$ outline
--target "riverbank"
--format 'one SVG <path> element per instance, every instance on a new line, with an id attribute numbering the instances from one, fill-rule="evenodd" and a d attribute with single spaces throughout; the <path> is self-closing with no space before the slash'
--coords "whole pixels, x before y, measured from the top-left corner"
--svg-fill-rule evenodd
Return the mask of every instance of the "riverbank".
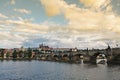
<path id="1" fill-rule="evenodd" d="M 93 63 L 90 61 L 85 61 L 82 59 L 78 61 L 72 60 L 52 60 L 54 59 L 50 60 L 47 60 L 43 59 L 45 60 L 39 59 L 26 58 L 20 59 L 22 58 L 17 58 L 11 59 L 13 58 L 9 59 L 4 59 L 0 58 L 1 61 L 5 60 L 10 61 L 8 60 L 19 61 L 29 61 L 36 60 L 41 61 L 45 61 L 58 62 L 71 63 Z"/>
<path id="2" fill-rule="evenodd" d="M 56 62 L 69 63 L 82 64 L 83 63 L 88 64 L 86 63 L 96 64 L 95 61 L 86 61 L 82 60 L 76 61 L 71 61 L 57 60 L 45 60 L 37 59 L 25 58 L 23 59 L 17 58 L 13 59 L 0 59 L 0 61 L 5 61 L 3 60 L 8 61 L 12 61 L 10 60 L 17 61 L 30 61 L 34 60 L 39 61 L 45 61 L 52 62 Z M 120 61 L 108 61 L 107 64 L 116 64 L 120 65 Z"/>

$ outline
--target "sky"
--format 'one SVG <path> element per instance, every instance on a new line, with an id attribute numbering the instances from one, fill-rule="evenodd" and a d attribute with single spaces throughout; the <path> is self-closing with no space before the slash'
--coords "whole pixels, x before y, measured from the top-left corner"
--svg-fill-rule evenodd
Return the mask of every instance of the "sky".
<path id="1" fill-rule="evenodd" d="M 76 47 L 80 49 L 93 48 L 97 48 L 102 49 L 100 48 L 105 48 L 109 45 L 108 44 L 112 47 L 119 47 L 120 45 L 120 0 L 0 0 L 0 48 L 20 48 L 21 46 L 26 47 L 37 47 L 42 43 L 51 47 L 59 47 L 72 48 Z"/>

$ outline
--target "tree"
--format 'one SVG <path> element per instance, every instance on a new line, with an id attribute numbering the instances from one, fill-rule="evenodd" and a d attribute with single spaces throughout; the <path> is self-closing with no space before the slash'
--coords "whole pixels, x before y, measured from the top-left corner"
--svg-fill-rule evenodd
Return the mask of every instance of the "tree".
<path id="1" fill-rule="evenodd" d="M 6 58 L 10 58 L 8 57 L 10 56 L 8 52 L 6 54 Z"/>
<path id="2" fill-rule="evenodd" d="M 4 58 L 4 49 L 2 49 L 1 53 L 1 57 Z"/>
<path id="3" fill-rule="evenodd" d="M 18 53 L 19 58 L 23 57 L 23 51 L 21 49 Z"/>
<path id="4" fill-rule="evenodd" d="M 32 54 L 32 49 L 30 48 L 29 47 L 27 52 L 28 54 L 28 58 L 31 58 Z"/>
<path id="5" fill-rule="evenodd" d="M 27 58 L 28 56 L 27 51 L 23 51 L 23 58 Z"/>
<path id="6" fill-rule="evenodd" d="M 13 58 L 17 58 L 17 51 L 15 49 L 13 53 L 12 52 Z"/>

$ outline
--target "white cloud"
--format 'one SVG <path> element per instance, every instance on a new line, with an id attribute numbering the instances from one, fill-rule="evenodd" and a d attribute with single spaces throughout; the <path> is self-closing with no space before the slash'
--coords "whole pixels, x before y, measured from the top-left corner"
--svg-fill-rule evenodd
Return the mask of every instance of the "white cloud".
<path id="1" fill-rule="evenodd" d="M 11 0 L 10 3 L 11 5 L 15 5 L 15 0 Z"/>
<path id="2" fill-rule="evenodd" d="M 0 18 L 8 18 L 8 17 L 0 13 Z"/>
<path id="3" fill-rule="evenodd" d="M 14 11 L 22 13 L 29 14 L 31 13 L 31 11 L 26 9 L 16 9 L 15 7 Z"/>
<path id="4" fill-rule="evenodd" d="M 23 45 L 24 43 L 25 42 L 30 39 L 34 37 L 30 37 L 33 35 L 38 34 L 44 34 L 44 32 L 47 32 L 43 30 L 48 28 L 42 27 L 42 25 L 35 24 L 28 21 L 29 22 L 23 21 L 25 20 L 20 21 L 19 19 L 19 21 L 9 20 L 0 20 L 0 25 L 1 23 L 0 28 L 0 45 L 1 43 L 0 47 L 3 47 L 1 48 L 5 47 L 10 48 L 19 47 Z"/>
<path id="5" fill-rule="evenodd" d="M 56 13 L 56 11 L 60 13 L 63 14 L 64 14 L 65 18 L 69 21 L 69 25 L 67 25 L 67 28 L 71 30 L 82 31 L 86 31 L 91 32 L 96 31 L 100 32 L 98 31 L 109 31 L 107 32 L 111 31 L 116 32 L 118 33 L 119 31 L 120 33 L 119 28 L 120 17 L 115 15 L 111 10 L 112 6 L 109 4 L 110 2 L 110 0 L 102 0 L 98 1 L 94 0 L 82 0 L 80 1 L 84 3 L 84 4 L 89 6 L 89 4 L 94 4 L 100 8 L 102 7 L 100 6 L 106 6 L 106 10 L 104 11 L 101 10 L 96 12 L 97 11 L 94 11 L 90 9 L 86 9 L 77 7 L 78 6 L 71 4 L 72 5 L 68 5 L 65 1 L 61 0 L 54 0 L 56 1 L 52 0 L 49 1 L 45 0 L 41 0 L 42 3 L 45 8 L 48 15 L 52 13 L 55 13 L 52 16 L 58 15 Z M 56 10 L 56 9 L 54 10 L 54 8 L 56 7 L 60 7 Z M 54 11 L 52 11 L 51 8 L 53 9 Z M 105 2 L 106 2 L 108 3 L 104 3 Z M 55 4 L 58 3 L 60 4 Z M 50 2 L 50 6 L 49 4 Z M 51 11 L 48 11 L 49 10 Z"/>
<path id="6" fill-rule="evenodd" d="M 105 44 L 104 40 L 103 42 L 102 39 L 111 40 L 109 41 L 120 39 L 120 37 L 118 36 L 120 32 L 120 17 L 115 15 L 115 14 L 112 10 L 112 5 L 110 5 L 110 0 L 80 0 L 87 8 L 80 8 L 78 7 L 74 4 L 69 4 L 69 5 L 63 0 L 48 0 L 50 1 L 45 0 L 41 0 L 41 2 L 45 8 L 47 14 L 51 16 L 55 16 L 59 14 L 63 14 L 64 16 L 69 22 L 64 29 L 62 29 L 60 30 L 67 31 L 68 31 L 68 35 L 73 34 L 74 34 L 75 37 L 77 34 L 81 36 L 87 33 L 94 35 L 92 34 L 100 34 L 102 35 L 101 40 L 101 41 L 96 41 L 98 42 L 93 41 L 93 43 L 90 39 L 90 43 L 88 40 L 87 43 L 89 43 L 90 45 L 88 46 L 91 46 L 95 44 L 99 46 L 99 45 L 103 46 L 103 43 L 105 47 L 106 42 Z M 73 37 L 70 38 L 75 42 L 71 44 L 76 44 L 80 42 L 75 41 L 72 39 Z M 64 39 L 60 39 L 60 40 L 64 40 L 62 41 L 66 43 L 68 42 Z M 82 41 L 84 42 L 82 43 L 86 43 L 86 42 Z M 55 4 L 58 3 L 60 4 Z M 54 10 L 51 10 L 52 9 Z"/>
<path id="7" fill-rule="evenodd" d="M 23 43 L 27 38 L 28 37 L 24 37 L 16 34 L 12 34 L 11 32 L 7 32 L 3 31 L 1 32 L 0 33 L 0 45 L 1 43 L 0 47 L 4 48 L 8 48 L 21 47 L 21 46 Z"/>
<path id="8" fill-rule="evenodd" d="M 42 24 L 37 24 L 30 22 L 25 23 L 23 19 L 22 21 L 20 20 L 16 21 L 12 20 L 3 20 L 5 21 L 0 21 L 2 32 L 0 34 L 0 41 L 2 42 L 6 42 L 10 43 L 8 45 L 6 44 L 3 45 L 7 47 L 10 47 L 10 45 L 16 45 L 11 47 L 19 47 L 23 45 L 26 41 L 31 41 L 32 39 L 35 44 L 34 40 L 35 38 L 41 40 L 41 38 L 42 38 L 48 41 L 46 43 L 53 47 L 71 47 L 88 48 L 86 47 L 93 48 L 91 47 L 98 48 L 105 48 L 103 47 L 107 46 L 104 40 L 105 39 L 111 40 L 111 41 L 115 39 L 119 39 L 119 35 L 117 34 L 112 34 L 107 32 L 99 33 L 94 32 L 92 33 L 88 31 L 89 32 L 81 32 L 79 29 L 77 32 L 77 29 L 72 29 L 68 27 L 64 27 L 59 25 L 47 23 L 46 22 Z M 4 29 L 3 26 L 5 24 L 7 24 L 7 26 L 4 26 Z M 7 27 L 8 25 L 12 27 L 8 27 Z M 9 28 L 11 29 L 9 30 L 8 28 Z M 9 31 L 5 31 L 6 30 L 7 30 Z M 105 34 L 107 35 L 104 35 Z"/>
<path id="9" fill-rule="evenodd" d="M 105 8 L 110 4 L 110 0 L 80 0 L 80 2 L 84 4 L 86 6 L 91 8 L 95 10 L 101 10 L 101 8 Z"/>
<path id="10" fill-rule="evenodd" d="M 52 45 L 50 46 L 58 47 L 56 46 L 65 47 L 71 47 L 88 48 L 86 47 L 93 48 L 103 48 L 107 46 L 106 43 L 106 41 L 110 41 L 108 40 L 115 42 L 114 40 L 119 40 L 120 38 L 119 36 L 120 32 L 120 17 L 115 15 L 113 11 L 112 12 L 112 7 L 107 0 L 102 0 L 97 2 L 94 0 L 88 0 L 85 2 L 82 0 L 85 5 L 86 6 L 91 8 L 82 8 L 78 7 L 74 4 L 68 4 L 63 0 L 41 0 L 41 2 L 45 9 L 48 16 L 55 16 L 61 14 L 63 14 L 66 20 L 67 19 L 69 21 L 67 25 L 62 26 L 57 24 L 46 22 L 41 24 L 33 23 L 32 20 L 28 19 L 24 19 L 21 17 L 17 17 L 18 20 L 0 20 L 0 25 L 1 23 L 0 30 L 2 31 L 0 34 L 0 42 L 4 42 L 3 46 L 7 46 L 6 42 L 10 43 L 7 45 L 10 47 L 9 45 L 17 45 L 13 47 L 24 45 L 23 44 L 27 41 L 31 41 L 32 40 L 37 37 L 37 39 L 41 39 L 42 38 L 47 40 L 47 42 L 46 43 Z M 14 11 L 27 14 L 31 13 L 31 11 L 24 9 L 14 9 Z M 106 7 L 105 10 L 101 10 L 102 7 Z M 104 2 L 108 2 L 106 3 L 104 5 Z M 99 9 L 96 11 L 94 10 Z M 87 2 L 91 1 L 90 2 L 90 3 Z"/>

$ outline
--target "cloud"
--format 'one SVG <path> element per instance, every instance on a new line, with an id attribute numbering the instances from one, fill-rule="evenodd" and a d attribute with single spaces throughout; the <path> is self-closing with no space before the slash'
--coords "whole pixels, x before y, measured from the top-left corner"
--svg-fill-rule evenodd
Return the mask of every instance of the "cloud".
<path id="1" fill-rule="evenodd" d="M 15 32 L 28 33 L 32 34 L 33 33 L 46 33 L 48 29 L 48 26 L 47 25 L 37 24 L 36 24 L 29 22 L 29 19 L 28 22 L 25 20 L 22 21 L 18 20 L 3 20 L 5 21 L 0 21 L 0 23 L 4 25 L 5 24 L 10 25 L 14 27 L 14 30 L 13 28 L 11 32 Z"/>
<path id="2" fill-rule="evenodd" d="M 0 45 L 1 43 L 0 47 L 5 48 L 11 48 L 16 47 L 20 47 L 27 38 L 28 37 L 24 37 L 16 34 L 12 34 L 11 32 L 7 32 L 4 31 L 0 32 Z"/>
<path id="3" fill-rule="evenodd" d="M 35 43 L 40 43 L 45 41 L 45 43 L 51 46 L 56 47 L 71 47 L 88 48 L 86 47 L 93 48 L 103 48 L 107 47 L 106 41 L 107 42 L 112 41 L 113 45 L 116 41 L 114 40 L 120 40 L 119 33 L 120 35 L 120 17 L 116 15 L 115 14 L 112 10 L 112 6 L 107 4 L 109 4 L 109 2 L 104 4 L 104 1 L 107 2 L 104 0 L 98 1 L 101 3 L 95 2 L 95 0 L 88 0 L 85 2 L 81 2 L 84 3 L 86 7 L 79 7 L 75 4 L 68 4 L 63 0 L 41 0 L 42 5 L 43 5 L 47 15 L 50 16 L 56 16 L 62 14 L 68 21 L 69 22 L 65 25 L 60 25 L 46 21 L 40 24 L 32 22 L 32 20 L 30 19 L 25 19 L 19 16 L 16 17 L 18 18 L 14 20 L 10 19 L 4 20 L 0 20 L 0 31 L 1 29 L 0 37 L 1 35 L 0 39 L 1 45 L 3 41 L 5 43 L 1 46 L 6 46 L 10 47 L 10 45 L 13 45 L 15 47 L 19 47 L 28 43 L 31 43 L 32 46 Z M 31 11 L 24 9 L 14 9 L 14 11 L 22 13 L 29 14 Z M 105 10 L 102 10 L 103 7 L 105 7 Z M 6 42 L 9 43 L 7 46 Z M 95 4 L 93 5 L 90 4 Z M 88 3 L 89 1 L 89 5 Z"/>
<path id="4" fill-rule="evenodd" d="M 32 45 L 35 47 L 38 44 L 44 42 L 49 45 L 53 47 L 72 47 L 85 48 L 89 47 L 90 48 L 104 48 L 108 45 L 106 45 L 106 41 L 107 39 L 110 40 L 119 39 L 119 35 L 115 34 L 112 34 L 107 32 L 102 33 L 98 33 L 92 32 L 94 33 L 84 32 L 79 32 L 80 30 L 77 31 L 77 29 L 71 29 L 71 28 L 58 25 L 52 23 L 52 24 L 47 22 L 40 24 L 36 24 L 32 22 L 24 22 L 24 20 L 20 21 L 22 20 L 3 20 L 5 21 L 0 21 L 2 32 L 0 34 L 0 42 L 9 43 L 0 45 L 5 47 L 5 46 L 10 48 L 11 46 L 9 45 L 15 45 L 11 47 L 21 47 L 23 45 L 28 47 Z M 5 24 L 7 24 L 7 26 L 2 26 Z M 75 32 L 76 30 L 77 32 L 77 33 Z M 8 31 L 5 31 L 6 30 Z M 104 35 L 105 34 L 107 35 Z"/>
<path id="5" fill-rule="evenodd" d="M 67 4 L 62 0 L 49 0 L 51 1 L 45 0 L 41 0 L 42 6 L 43 4 L 45 8 L 48 16 L 60 15 L 58 14 L 60 14 L 62 10 L 62 5 L 64 7 L 64 4 Z M 63 9 L 64 9 L 65 8 L 63 8 Z"/>
<path id="6" fill-rule="evenodd" d="M 26 9 L 16 9 L 15 7 L 14 11 L 22 13 L 29 14 L 31 13 L 31 11 Z"/>
<path id="7" fill-rule="evenodd" d="M 15 0 L 7 0 L 9 1 L 5 3 L 4 6 L 16 5 L 14 4 L 16 4 Z"/>
<path id="8" fill-rule="evenodd" d="M 97 11 L 97 12 L 90 9 L 80 8 L 75 5 L 76 4 L 72 4 L 68 5 L 64 0 L 55 0 L 56 1 L 54 4 L 54 0 L 51 0 L 49 2 L 46 0 L 42 0 L 40 1 L 44 4 L 42 5 L 45 6 L 46 12 L 49 16 L 49 13 L 51 14 L 51 13 L 56 11 L 60 13 L 59 14 L 64 14 L 64 16 L 69 22 L 69 24 L 65 26 L 70 30 L 75 30 L 80 32 L 81 31 L 86 31 L 90 32 L 97 31 L 99 32 L 104 31 L 109 31 L 118 32 L 116 33 L 120 32 L 119 29 L 119 27 L 120 17 L 115 15 L 113 11 L 111 11 L 112 6 L 110 4 L 108 7 L 108 5 L 110 1 L 111 0 L 102 0 L 98 1 L 94 0 L 82 0 L 80 1 L 84 3 L 84 4 L 89 6 L 89 4 L 94 4 L 100 8 L 102 7 L 100 6 L 106 6 L 106 7 L 105 11 L 99 10 L 101 11 Z M 55 7 L 59 7 L 58 9 L 54 11 L 52 11 L 51 8 L 54 10 L 54 8 L 57 8 Z M 57 14 L 54 14 L 55 17 Z M 58 3 L 60 4 L 56 4 L 56 2 Z M 50 10 L 49 12 L 47 10 Z M 106 3 L 103 2 L 108 2 Z"/>
<path id="9" fill-rule="evenodd" d="M 104 42 L 104 39 L 108 41 L 109 43 L 109 40 L 112 41 L 120 39 L 119 35 L 120 33 L 120 17 L 115 14 L 112 9 L 112 5 L 110 4 L 110 0 L 80 0 L 87 8 L 82 7 L 78 7 L 74 4 L 68 4 L 63 0 L 51 0 L 49 1 L 45 0 L 41 0 L 41 2 L 43 5 L 45 9 L 47 14 L 50 15 L 53 13 L 55 13 L 51 15 L 54 16 L 55 16 L 59 14 L 63 14 L 66 20 L 67 18 L 68 22 L 69 20 L 68 25 L 65 26 L 64 29 L 60 29 L 69 33 L 66 33 L 70 36 L 72 34 L 74 34 L 74 36 L 79 35 L 79 36 L 84 35 L 87 33 L 87 35 L 92 34 L 98 34 L 98 36 L 101 36 L 100 39 L 95 39 L 99 41 L 92 41 L 92 40 L 85 42 L 83 40 L 83 43 L 91 44 L 88 46 L 93 46 L 93 43 L 97 44 L 95 46 L 99 45 L 98 44 L 102 46 L 102 47 L 106 45 L 106 42 Z M 73 37 L 71 37 L 71 40 L 73 40 L 75 43 L 72 44 L 81 43 L 72 39 Z M 62 41 L 67 43 L 67 41 L 63 39 L 61 39 Z M 53 9 L 54 11 L 50 10 Z M 95 36 L 93 37 L 98 37 L 96 36 Z M 102 39 L 101 40 L 101 41 L 98 40 Z M 60 4 L 55 4 L 58 3 Z M 57 10 L 56 8 L 57 6 Z M 102 35 L 99 35 L 100 34 Z M 89 40 L 89 37 L 88 38 Z M 91 40 L 91 37 L 90 38 Z"/>
<path id="10" fill-rule="evenodd" d="M 110 3 L 110 0 L 80 0 L 81 4 L 82 3 L 87 7 L 89 7 L 96 10 L 100 10 L 107 7 Z"/>
<path id="11" fill-rule="evenodd" d="M 0 18 L 8 18 L 8 17 L 0 13 Z"/>
<path id="12" fill-rule="evenodd" d="M 48 13 L 49 16 L 56 15 L 60 13 L 60 10 L 59 9 L 60 9 L 59 6 L 56 6 L 55 8 L 53 2 L 54 2 L 58 4 L 58 2 L 56 0 L 52 0 L 52 2 L 50 1 L 49 3 L 47 0 L 41 0 L 42 4 L 44 5 L 44 4 L 46 4 L 45 7 L 47 13 Z M 51 10 L 49 9 L 50 6 Z M 53 10 L 51 11 L 51 10 Z"/>
<path id="13" fill-rule="evenodd" d="M 5 47 L 9 48 L 20 47 L 27 41 L 33 39 L 35 35 L 39 34 L 39 35 L 41 34 L 42 35 L 46 34 L 47 30 L 47 26 L 41 24 L 37 24 L 33 23 L 28 20 L 27 22 L 26 19 L 24 20 L 0 20 L 0 44 L 3 44 L 1 45 L 0 46 L 1 47 L 3 47 L 1 48 Z"/>
<path id="14" fill-rule="evenodd" d="M 10 3 L 11 5 L 15 5 L 15 0 L 11 0 Z"/>

